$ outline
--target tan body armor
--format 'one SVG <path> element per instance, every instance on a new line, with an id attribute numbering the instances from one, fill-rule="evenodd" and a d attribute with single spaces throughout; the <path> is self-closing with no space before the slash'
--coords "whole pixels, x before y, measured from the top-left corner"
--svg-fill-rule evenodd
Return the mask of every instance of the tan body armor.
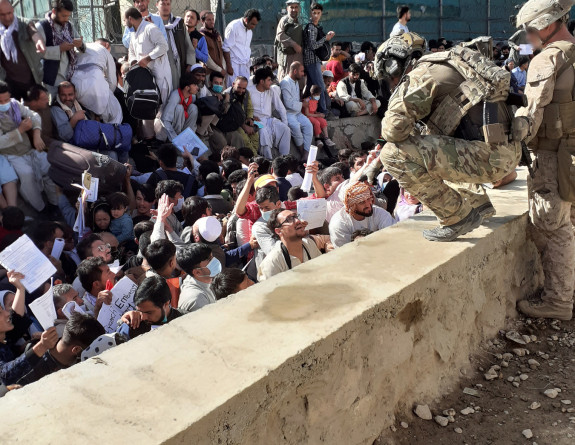
<path id="1" fill-rule="evenodd" d="M 573 68 L 575 64 L 575 45 L 569 42 L 563 41 L 558 41 L 549 45 L 548 48 L 554 47 L 559 49 L 565 54 L 566 62 L 556 74 L 556 79 L 552 102 L 544 108 L 543 120 L 538 130 L 536 144 L 537 150 L 556 151 L 559 149 L 561 138 L 575 134 L 575 71 Z M 547 76 L 547 73 L 541 73 L 540 76 Z"/>

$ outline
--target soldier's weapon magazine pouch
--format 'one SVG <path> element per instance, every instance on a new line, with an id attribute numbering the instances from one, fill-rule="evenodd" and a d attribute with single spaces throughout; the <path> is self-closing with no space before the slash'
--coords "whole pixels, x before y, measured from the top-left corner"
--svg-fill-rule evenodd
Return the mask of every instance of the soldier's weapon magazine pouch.
<path id="1" fill-rule="evenodd" d="M 505 128 L 503 124 L 499 123 L 498 118 L 498 104 L 496 103 L 485 101 L 483 105 L 483 124 L 482 130 L 485 142 L 492 144 L 498 144 L 507 143 L 509 139 L 505 132 Z"/>

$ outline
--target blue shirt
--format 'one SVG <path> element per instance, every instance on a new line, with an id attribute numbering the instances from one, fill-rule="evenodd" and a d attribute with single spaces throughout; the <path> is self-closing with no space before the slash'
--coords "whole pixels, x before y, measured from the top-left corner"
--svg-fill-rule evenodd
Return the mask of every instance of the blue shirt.
<path id="1" fill-rule="evenodd" d="M 159 15 L 154 14 L 150 14 L 149 16 L 154 24 L 158 27 L 164 36 L 167 42 L 168 40 L 167 35 L 163 21 Z M 134 27 L 129 27 L 131 28 L 126 28 L 123 36 L 122 41 L 125 47 L 129 48 L 130 41 L 131 35 L 134 31 Z"/>
<path id="2" fill-rule="evenodd" d="M 519 68 L 521 67 L 517 67 L 512 70 L 512 74 L 515 78 L 517 82 L 518 87 L 521 88 L 525 87 L 526 83 L 527 75 L 527 71 L 523 71 Z"/>

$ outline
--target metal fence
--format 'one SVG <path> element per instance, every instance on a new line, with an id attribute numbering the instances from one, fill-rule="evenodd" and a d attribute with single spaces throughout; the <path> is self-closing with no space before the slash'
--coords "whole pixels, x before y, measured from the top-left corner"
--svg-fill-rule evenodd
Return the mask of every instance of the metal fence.
<path id="1" fill-rule="evenodd" d="M 72 22 L 80 34 L 84 37 L 84 41 L 89 42 L 101 37 L 107 38 L 113 42 L 121 42 L 123 28 L 120 16 L 119 0 L 73 0 L 75 8 L 72 18 Z M 50 0 L 15 0 L 14 5 L 16 15 L 32 19 L 43 19 L 48 11 L 50 11 Z"/>

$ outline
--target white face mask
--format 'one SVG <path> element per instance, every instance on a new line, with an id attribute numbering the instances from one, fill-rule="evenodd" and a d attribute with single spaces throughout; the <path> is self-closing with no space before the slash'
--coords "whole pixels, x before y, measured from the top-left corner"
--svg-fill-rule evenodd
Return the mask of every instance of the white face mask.
<path id="1" fill-rule="evenodd" d="M 180 211 L 182 207 L 184 202 L 184 198 L 182 196 L 178 201 L 176 205 L 174 205 L 173 210 L 174 214 L 175 213 Z"/>

